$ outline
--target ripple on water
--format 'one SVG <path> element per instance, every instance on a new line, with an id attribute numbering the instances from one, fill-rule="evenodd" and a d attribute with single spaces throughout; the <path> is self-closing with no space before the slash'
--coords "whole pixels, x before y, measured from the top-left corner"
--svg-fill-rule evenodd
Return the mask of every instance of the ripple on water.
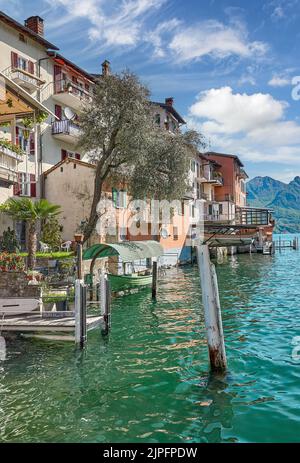
<path id="1" fill-rule="evenodd" d="M 147 290 L 113 301 L 112 330 L 108 338 L 103 339 L 98 331 L 90 333 L 87 349 L 84 353 L 76 352 L 69 344 L 17 339 L 8 344 L 6 362 L 0 362 L 0 441 L 45 442 L 282 442 L 300 441 L 299 389 L 300 365 L 291 358 L 293 336 L 300 335 L 300 292 L 299 253 L 286 251 L 275 256 L 245 255 L 230 258 L 217 266 L 218 272 L 229 368 L 229 372 L 223 376 L 210 375 L 208 371 L 207 352 L 197 269 L 171 269 L 160 282 L 158 302 L 153 303 Z"/>

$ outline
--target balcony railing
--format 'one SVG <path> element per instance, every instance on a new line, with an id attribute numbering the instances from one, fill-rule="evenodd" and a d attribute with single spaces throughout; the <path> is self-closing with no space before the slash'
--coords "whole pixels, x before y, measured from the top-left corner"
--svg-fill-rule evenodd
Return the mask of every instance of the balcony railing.
<path id="1" fill-rule="evenodd" d="M 62 120 L 60 121 L 56 121 L 52 123 L 52 135 L 68 135 L 73 137 L 78 138 L 80 134 L 80 127 L 71 121 L 69 120 Z"/>
<path id="2" fill-rule="evenodd" d="M 56 94 L 63 93 L 67 93 L 72 95 L 76 97 L 80 100 L 84 100 L 85 101 L 90 102 L 92 98 L 92 93 L 71 80 L 69 79 L 62 79 L 60 80 L 56 80 L 54 83 L 54 93 Z"/>
<path id="3" fill-rule="evenodd" d="M 236 223 L 240 225 L 256 225 L 261 226 L 266 225 L 270 225 L 272 218 L 272 210 L 265 208 L 256 208 L 246 207 L 244 208 L 237 208 L 236 215 Z"/>

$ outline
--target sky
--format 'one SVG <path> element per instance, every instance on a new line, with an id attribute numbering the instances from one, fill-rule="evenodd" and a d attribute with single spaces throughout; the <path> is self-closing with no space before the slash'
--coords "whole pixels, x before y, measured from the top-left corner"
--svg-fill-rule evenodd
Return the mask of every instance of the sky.
<path id="1" fill-rule="evenodd" d="M 59 47 L 61 53 L 89 72 L 100 73 L 102 61 L 109 59 L 113 72 L 120 72 L 126 68 L 137 74 L 143 82 L 149 86 L 154 101 L 163 101 L 165 97 L 175 97 L 175 107 L 187 122 L 187 127 L 196 129 L 205 135 L 210 150 L 239 155 L 250 177 L 267 175 L 287 183 L 300 173 L 300 70 L 299 51 L 300 29 L 300 0 L 173 0 L 8 0 L 0 0 L 0 9 L 21 22 L 28 16 L 39 15 L 45 19 L 45 37 Z"/>

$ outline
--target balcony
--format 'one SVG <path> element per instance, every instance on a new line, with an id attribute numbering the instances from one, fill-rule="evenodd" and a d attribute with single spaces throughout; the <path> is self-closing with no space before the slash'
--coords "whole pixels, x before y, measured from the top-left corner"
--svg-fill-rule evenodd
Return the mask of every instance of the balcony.
<path id="1" fill-rule="evenodd" d="M 67 143 L 75 145 L 78 143 L 78 139 L 80 135 L 80 127 L 71 121 L 69 120 L 62 120 L 60 121 L 56 121 L 52 123 L 52 134 L 55 138 Z"/>
<path id="2" fill-rule="evenodd" d="M 23 156 L 17 153 L 12 149 L 8 146 L 4 146 L 0 140 L 0 186 L 3 187 L 8 188 L 13 184 L 17 183 L 18 179 L 17 172 L 18 163 L 23 160 Z"/>
<path id="3" fill-rule="evenodd" d="M 68 79 L 59 80 L 54 82 L 54 93 L 53 98 L 57 101 L 63 105 L 70 107 L 76 110 L 80 109 L 84 103 L 90 103 L 92 100 L 92 93 L 86 90 L 78 84 L 75 83 Z"/>
<path id="4" fill-rule="evenodd" d="M 24 70 L 17 68 L 12 68 L 10 74 L 11 79 L 17 84 L 23 88 L 30 93 L 32 93 L 37 90 L 40 86 L 44 84 L 44 81 L 40 79 L 36 76 Z"/>
<path id="5" fill-rule="evenodd" d="M 267 226 L 272 224 L 272 210 L 264 208 L 256 208 L 246 207 L 244 208 L 237 208 L 235 222 L 239 225 L 247 225 L 251 226 L 255 225 L 260 226 Z"/>

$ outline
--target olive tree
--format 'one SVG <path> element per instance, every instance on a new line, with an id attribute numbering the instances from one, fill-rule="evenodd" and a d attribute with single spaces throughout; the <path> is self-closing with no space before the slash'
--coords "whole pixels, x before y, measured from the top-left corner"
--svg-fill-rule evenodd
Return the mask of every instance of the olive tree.
<path id="1" fill-rule="evenodd" d="M 200 135 L 192 131 L 187 131 L 183 134 L 179 133 L 172 133 L 158 128 L 154 122 L 153 109 L 149 100 L 150 92 L 133 73 L 125 71 L 119 75 L 108 75 L 100 77 L 95 86 L 95 92 L 91 103 L 85 107 L 80 116 L 81 124 L 81 135 L 79 144 L 84 151 L 89 154 L 90 161 L 95 164 L 94 192 L 89 217 L 85 225 L 84 236 L 85 241 L 90 237 L 94 230 L 98 219 L 97 208 L 103 192 L 104 183 L 108 181 L 112 182 L 125 181 L 129 192 L 133 199 L 140 199 L 144 197 L 169 200 L 182 197 L 187 188 L 188 167 L 191 158 L 203 141 Z"/>

